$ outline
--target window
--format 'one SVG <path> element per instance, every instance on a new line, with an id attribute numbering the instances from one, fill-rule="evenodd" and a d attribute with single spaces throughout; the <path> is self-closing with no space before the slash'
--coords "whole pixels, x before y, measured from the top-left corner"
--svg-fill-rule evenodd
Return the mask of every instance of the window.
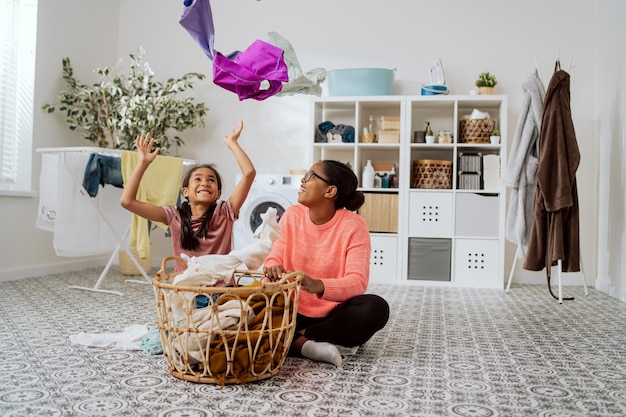
<path id="1" fill-rule="evenodd" d="M 33 196 L 31 189 L 33 113 L 34 107 L 34 84 L 37 20 L 37 0 L 0 0 L 0 171 L 0 195 Z"/>

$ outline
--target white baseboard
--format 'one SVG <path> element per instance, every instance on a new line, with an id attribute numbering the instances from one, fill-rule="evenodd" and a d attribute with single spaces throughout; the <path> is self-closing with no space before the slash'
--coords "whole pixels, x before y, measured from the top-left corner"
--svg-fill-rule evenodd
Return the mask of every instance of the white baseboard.
<path id="1" fill-rule="evenodd" d="M 612 285 L 607 281 L 599 279 L 595 280 L 594 286 L 595 284 L 595 289 L 621 301 L 626 303 L 626 290 L 622 288 Z"/>
<path id="2" fill-rule="evenodd" d="M 37 265 L 20 268 L 0 270 L 0 282 L 40 276 L 74 271 L 91 268 L 104 267 L 109 258 L 91 258 L 87 260 L 83 259 L 74 259 L 58 263 Z"/>
<path id="3" fill-rule="evenodd" d="M 52 274 L 56 274 L 75 271 L 92 268 L 104 268 L 109 259 L 108 257 L 96 258 L 91 258 L 87 259 L 81 258 L 70 259 L 66 261 L 58 263 L 37 265 L 20 268 L 0 270 L 0 282 L 42 276 Z M 151 259 L 151 266 L 160 268 L 161 264 L 161 260 Z M 120 266 L 116 256 L 113 266 Z"/>

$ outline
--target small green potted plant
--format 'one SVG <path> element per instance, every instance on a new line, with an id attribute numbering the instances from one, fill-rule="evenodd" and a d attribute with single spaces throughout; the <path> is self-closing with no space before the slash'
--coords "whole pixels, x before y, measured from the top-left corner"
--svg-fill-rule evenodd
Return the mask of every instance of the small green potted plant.
<path id="1" fill-rule="evenodd" d="M 494 129 L 491 134 L 490 136 L 490 140 L 491 144 L 499 144 L 500 142 L 500 132 L 498 129 Z"/>
<path id="2" fill-rule="evenodd" d="M 161 154 L 175 154 L 178 147 L 184 145 L 184 140 L 177 134 L 189 128 L 205 126 L 204 120 L 208 107 L 203 103 L 196 103 L 193 97 L 183 95 L 186 91 L 193 88 L 194 82 L 206 78 L 203 74 L 193 72 L 184 74 L 181 78 L 170 78 L 165 81 L 156 81 L 152 70 L 148 63 L 142 60 L 145 52 L 141 46 L 136 54 L 130 54 L 131 61 L 129 74 L 119 74 L 120 60 L 112 72 L 108 67 L 97 68 L 94 72 L 100 76 L 99 82 L 92 85 L 83 84 L 75 76 L 69 57 L 62 60 L 62 77 L 68 88 L 60 92 L 57 103 L 46 103 L 41 107 L 48 113 L 53 113 L 57 110 L 65 113 L 65 120 L 70 130 L 80 132 L 82 137 L 99 147 L 129 150 L 134 149 L 135 138 L 142 132 L 149 132 L 156 140 L 155 145 L 161 148 Z"/>
<path id="3" fill-rule="evenodd" d="M 481 72 L 479 76 L 475 83 L 478 88 L 478 94 L 481 95 L 489 94 L 493 94 L 493 88 L 497 85 L 497 81 L 496 77 L 492 74 L 488 72 Z"/>

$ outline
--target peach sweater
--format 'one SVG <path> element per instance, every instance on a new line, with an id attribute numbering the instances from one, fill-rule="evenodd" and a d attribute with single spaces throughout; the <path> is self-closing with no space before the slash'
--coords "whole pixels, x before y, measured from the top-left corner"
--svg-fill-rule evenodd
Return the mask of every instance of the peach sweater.
<path id="1" fill-rule="evenodd" d="M 338 304 L 354 296 L 365 293 L 369 280 L 369 275 L 371 244 L 367 224 L 361 216 L 348 210 L 339 209 L 328 223 L 321 225 L 316 225 L 310 221 L 308 208 L 298 203 L 285 211 L 279 222 L 281 236 L 273 243 L 271 251 L 265 261 L 265 266 L 283 265 L 286 271 L 302 271 L 309 276 L 323 281 L 325 289 L 322 297 L 302 291 L 300 295 L 298 312 L 309 317 L 324 317 Z"/>

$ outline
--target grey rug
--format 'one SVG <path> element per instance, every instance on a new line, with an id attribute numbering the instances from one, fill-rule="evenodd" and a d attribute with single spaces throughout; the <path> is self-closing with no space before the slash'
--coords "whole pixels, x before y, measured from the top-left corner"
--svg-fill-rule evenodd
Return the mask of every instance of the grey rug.
<path id="1" fill-rule="evenodd" d="M 564 287 L 565 296 L 574 295 L 577 299 L 559 304 L 549 295 L 545 286 L 514 286 L 507 295 L 503 290 L 450 288 L 395 284 L 372 284 L 369 291 L 387 298 L 392 310 L 389 324 L 354 355 L 345 357 L 343 369 L 305 359 L 287 358 L 279 374 L 264 381 L 221 388 L 217 385 L 186 382 L 170 376 L 162 355 L 149 355 L 140 350 L 120 350 L 71 344 L 69 337 L 80 332 L 95 333 L 119 332 L 132 324 L 156 325 L 156 309 L 151 285 L 128 283 L 115 271 L 110 272 L 101 287 L 122 292 L 122 296 L 70 289 L 69 285 L 93 286 L 101 270 L 91 270 L 0 283 L 0 415 L 5 417 L 110 416 L 213 417 L 229 416 L 342 417 L 387 416 L 447 416 L 470 417 L 522 416 L 560 417 L 569 416 L 626 416 L 626 305 L 592 289 L 586 298 L 581 287 Z"/>

